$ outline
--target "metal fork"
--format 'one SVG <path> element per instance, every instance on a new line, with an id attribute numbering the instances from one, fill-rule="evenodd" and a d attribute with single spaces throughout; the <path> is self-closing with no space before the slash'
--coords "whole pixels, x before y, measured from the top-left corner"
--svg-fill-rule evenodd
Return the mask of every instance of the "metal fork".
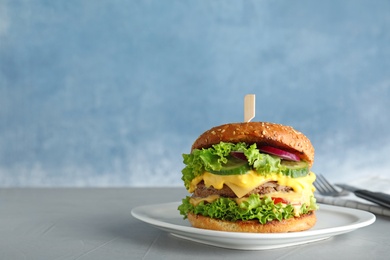
<path id="1" fill-rule="evenodd" d="M 324 176 L 320 174 L 316 174 L 316 180 L 314 183 L 314 185 L 317 191 L 322 195 L 327 196 L 331 196 L 335 197 L 348 195 L 350 193 L 349 192 L 344 190 L 340 191 L 335 188 Z"/>

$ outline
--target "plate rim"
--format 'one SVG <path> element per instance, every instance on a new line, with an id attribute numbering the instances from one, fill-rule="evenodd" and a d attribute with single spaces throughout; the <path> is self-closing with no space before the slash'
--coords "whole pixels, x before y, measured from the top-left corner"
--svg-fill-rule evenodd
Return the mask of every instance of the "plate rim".
<path id="1" fill-rule="evenodd" d="M 171 230 L 190 233 L 210 237 L 233 238 L 246 239 L 278 239 L 310 237 L 327 234 L 330 234 L 329 237 L 345 233 L 370 225 L 375 222 L 376 217 L 373 213 L 358 209 L 349 208 L 325 204 L 319 203 L 320 208 L 319 210 L 337 211 L 337 213 L 349 214 L 358 217 L 358 220 L 347 225 L 318 229 L 312 229 L 300 232 L 278 233 L 258 233 L 236 232 L 219 231 L 195 228 L 194 227 L 175 224 L 163 221 L 143 214 L 142 211 L 152 208 L 157 208 L 178 206 L 182 202 L 177 201 L 175 202 L 171 202 L 155 204 L 151 204 L 134 207 L 131 211 L 132 216 L 139 220 L 171 233 Z"/>

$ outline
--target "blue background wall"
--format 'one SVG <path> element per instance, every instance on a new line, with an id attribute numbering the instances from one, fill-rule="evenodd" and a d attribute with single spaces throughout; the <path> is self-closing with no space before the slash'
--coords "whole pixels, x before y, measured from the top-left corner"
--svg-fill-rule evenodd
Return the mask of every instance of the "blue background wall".
<path id="1" fill-rule="evenodd" d="M 215 125 L 243 120 L 243 96 L 249 93 L 256 94 L 257 111 L 255 121 L 269 121 L 291 125 L 303 132 L 311 139 L 316 149 L 316 159 L 314 170 L 335 179 L 349 179 L 359 176 L 389 173 L 390 165 L 390 2 L 386 0 L 316 1 L 172 1 L 77 0 L 57 1 L 33 0 L 29 1 L 0 0 L 0 186 L 110 186 L 181 185 L 182 153 L 188 152 L 193 141 L 202 132 Z"/>

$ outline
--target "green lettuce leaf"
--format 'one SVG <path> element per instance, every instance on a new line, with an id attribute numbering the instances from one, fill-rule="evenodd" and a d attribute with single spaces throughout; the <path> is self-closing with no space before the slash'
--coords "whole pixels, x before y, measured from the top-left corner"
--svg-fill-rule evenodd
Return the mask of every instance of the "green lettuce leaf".
<path id="1" fill-rule="evenodd" d="M 204 216 L 218 219 L 231 221 L 244 220 L 258 220 L 262 225 L 273 220 L 279 220 L 288 219 L 294 216 L 294 208 L 290 205 L 284 205 L 281 203 L 274 204 L 273 200 L 269 196 L 261 197 L 257 194 L 253 194 L 248 197 L 248 200 L 238 204 L 233 199 L 222 197 L 210 203 L 201 202 L 197 206 L 193 206 L 189 201 L 190 197 L 187 196 L 182 202 L 178 209 L 185 220 L 188 213 L 200 214 Z M 310 211 L 318 209 L 315 198 L 312 195 L 310 205 L 303 204 L 300 209 L 300 214 L 305 214 Z"/>
<path id="2" fill-rule="evenodd" d="M 222 165 L 226 164 L 232 151 L 238 151 L 243 152 L 247 159 L 249 164 L 258 174 L 265 175 L 272 173 L 282 174 L 293 177 L 292 178 L 306 176 L 309 171 L 309 167 L 299 170 L 292 171 L 287 169 L 281 163 L 281 159 L 278 157 L 263 153 L 258 150 L 256 144 L 248 145 L 242 142 L 235 144 L 222 142 L 206 149 L 194 149 L 191 154 L 183 154 L 183 162 L 186 166 L 182 171 L 182 179 L 186 188 L 189 189 L 190 184 L 193 179 L 201 175 L 206 171 L 219 171 L 222 167 Z"/>

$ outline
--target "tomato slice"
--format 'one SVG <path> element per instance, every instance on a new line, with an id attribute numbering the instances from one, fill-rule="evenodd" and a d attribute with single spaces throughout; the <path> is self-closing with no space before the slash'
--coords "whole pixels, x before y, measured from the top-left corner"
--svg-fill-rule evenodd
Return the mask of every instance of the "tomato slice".
<path id="1" fill-rule="evenodd" d="M 287 202 L 285 199 L 278 197 L 272 197 L 272 199 L 275 205 L 276 204 L 280 203 L 287 204 L 288 204 L 288 200 Z"/>

